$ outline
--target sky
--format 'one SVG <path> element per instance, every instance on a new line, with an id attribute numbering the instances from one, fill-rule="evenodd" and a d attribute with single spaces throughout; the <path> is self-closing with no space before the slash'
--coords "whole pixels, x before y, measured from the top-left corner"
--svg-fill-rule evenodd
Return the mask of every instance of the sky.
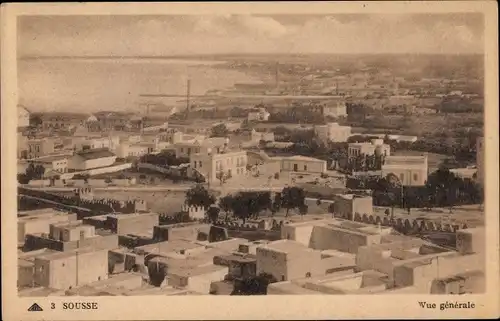
<path id="1" fill-rule="evenodd" d="M 18 21 L 18 55 L 23 56 L 157 56 L 180 55 L 266 53 L 288 53 L 299 54 L 328 53 L 349 54 L 394 53 L 466 54 L 483 52 L 483 18 L 481 14 L 388 14 L 384 15 L 350 14 L 324 15 L 201 15 L 129 16 L 38 16 L 20 17 Z"/>

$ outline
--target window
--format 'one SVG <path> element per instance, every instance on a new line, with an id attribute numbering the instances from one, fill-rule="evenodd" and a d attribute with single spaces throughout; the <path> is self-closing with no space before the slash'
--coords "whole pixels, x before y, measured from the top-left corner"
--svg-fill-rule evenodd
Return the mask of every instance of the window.
<path id="1" fill-rule="evenodd" d="M 285 281 L 285 276 L 283 274 L 281 277 L 282 282 L 283 281 Z"/>
<path id="2" fill-rule="evenodd" d="M 62 267 L 65 267 L 65 263 L 62 263 Z"/>
<path id="3" fill-rule="evenodd" d="M 413 174 L 413 180 L 416 181 L 418 180 L 418 174 L 414 173 L 416 174 Z"/>
<path id="4" fill-rule="evenodd" d="M 309 272 L 307 272 L 305 276 L 307 277 L 305 278 L 307 278 L 311 277 L 311 273 Z"/>
<path id="5" fill-rule="evenodd" d="M 401 173 L 400 175 L 400 179 L 403 184 L 404 178 L 404 173 Z"/>
<path id="6" fill-rule="evenodd" d="M 199 161 L 199 167 L 202 168 L 202 161 Z"/>
<path id="7" fill-rule="evenodd" d="M 84 231 L 80 231 L 80 239 L 86 238 L 85 237 L 85 232 Z"/>
<path id="8" fill-rule="evenodd" d="M 194 163 L 194 168 L 198 167 L 196 166 L 197 164 L 195 160 Z"/>
<path id="9" fill-rule="evenodd" d="M 180 148 L 180 152 L 183 153 L 184 152 L 184 148 Z"/>
<path id="10" fill-rule="evenodd" d="M 304 171 L 307 171 L 307 165 L 304 165 Z"/>

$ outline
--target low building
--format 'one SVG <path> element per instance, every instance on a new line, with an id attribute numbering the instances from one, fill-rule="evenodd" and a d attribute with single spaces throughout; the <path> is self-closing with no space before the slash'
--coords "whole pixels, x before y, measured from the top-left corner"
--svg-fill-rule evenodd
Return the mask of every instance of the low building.
<path id="1" fill-rule="evenodd" d="M 389 156 L 385 158 L 385 162 L 382 166 L 381 174 L 383 178 L 389 175 L 395 175 L 403 186 L 421 186 L 425 185 L 428 177 L 428 164 L 427 155 L 422 156 Z"/>
<path id="2" fill-rule="evenodd" d="M 250 111 L 248 114 L 247 119 L 249 121 L 268 121 L 270 116 L 270 113 L 264 108 L 258 108 L 260 109 Z"/>
<path id="3" fill-rule="evenodd" d="M 93 149 L 89 150 L 81 151 L 75 153 L 71 160 L 69 164 L 69 168 L 76 170 L 86 170 L 110 166 L 114 164 L 116 160 L 117 156 L 113 153 L 107 149 Z"/>
<path id="4" fill-rule="evenodd" d="M 314 126 L 314 130 L 315 134 L 321 141 L 326 142 L 346 142 L 348 138 L 352 135 L 351 128 L 350 126 L 341 126 L 337 123 L 329 123 L 325 125 L 320 125 Z"/>
<path id="5" fill-rule="evenodd" d="M 27 158 L 29 159 L 42 157 L 54 153 L 55 149 L 55 139 L 46 138 L 44 139 L 28 139 L 26 143 L 27 143 Z"/>
<path id="6" fill-rule="evenodd" d="M 219 137 L 211 137 L 213 138 L 208 138 L 201 141 L 200 140 L 188 141 L 179 142 L 174 145 L 176 157 L 179 158 L 189 158 L 191 155 L 196 154 L 220 153 L 228 146 L 229 142 L 229 138 Z"/>
<path id="7" fill-rule="evenodd" d="M 116 151 L 120 145 L 120 137 L 116 136 L 110 136 L 106 137 L 89 137 L 82 140 L 77 143 L 75 147 L 75 151 L 93 150 L 98 149 L 107 149 L 111 151 Z"/>
<path id="8" fill-rule="evenodd" d="M 293 279 L 321 275 L 325 273 L 321 266 L 321 252 L 309 248 L 298 242 L 284 239 L 277 241 L 271 242 L 256 249 L 257 263 L 257 275 L 264 273 L 272 275 L 277 281 L 285 281 Z"/>
<path id="9" fill-rule="evenodd" d="M 98 296 L 101 291 L 105 291 L 111 288 L 116 289 L 120 289 L 125 292 L 126 291 L 134 290 L 138 289 L 142 287 L 144 283 L 144 276 L 139 273 L 132 272 L 128 273 L 123 273 L 112 276 L 106 279 L 87 284 L 83 286 L 71 289 L 66 291 L 65 294 L 69 296 Z"/>
<path id="10" fill-rule="evenodd" d="M 65 290 L 106 279 L 108 275 L 108 252 L 106 249 L 98 250 L 91 248 L 83 248 L 72 251 L 56 253 L 51 253 L 39 256 L 35 258 L 35 284 L 49 288 Z"/>
<path id="11" fill-rule="evenodd" d="M 335 102 L 331 103 L 328 103 L 322 106 L 321 112 L 323 116 L 336 118 L 339 117 L 343 117 L 347 116 L 347 107 L 344 100 Z"/>
<path id="12" fill-rule="evenodd" d="M 295 155 L 297 156 L 283 157 L 281 159 L 281 171 L 286 172 L 293 172 L 305 174 L 319 174 L 323 173 L 327 171 L 327 163 L 326 161 L 310 157 Z"/>
<path id="13" fill-rule="evenodd" d="M 52 250 L 44 248 L 38 250 L 18 253 L 18 260 L 17 258 L 18 266 L 18 272 L 17 285 L 18 289 L 32 288 L 36 287 L 34 276 L 35 274 L 35 266 L 34 262 L 36 257 L 51 253 L 57 253 L 57 251 Z"/>
<path id="14" fill-rule="evenodd" d="M 368 245 L 359 248 L 356 257 L 356 267 L 358 271 L 373 270 L 386 274 L 393 281 L 396 268 L 410 262 L 443 256 L 456 255 L 456 252 L 452 252 L 416 238 L 412 238 L 405 241 Z"/>
<path id="15" fill-rule="evenodd" d="M 191 167 L 205 177 L 210 183 L 222 179 L 229 179 L 235 177 L 235 178 L 244 176 L 246 172 L 247 159 L 247 155 L 246 151 L 230 151 L 217 153 L 217 152 L 212 151 L 208 154 L 204 154 L 200 153 L 191 155 L 190 160 Z"/>
<path id="16" fill-rule="evenodd" d="M 249 254 L 245 254 L 236 252 L 232 254 L 219 256 L 214 257 L 214 264 L 220 265 L 228 267 L 228 276 L 230 279 L 247 278 L 252 277 L 256 275 L 256 255 Z"/>
<path id="17" fill-rule="evenodd" d="M 208 265 L 193 268 L 191 269 L 174 269 L 168 272 L 168 285 L 178 288 L 182 288 L 199 293 L 205 294 L 209 294 L 212 282 L 222 281 L 228 273 L 228 267 L 217 265 Z"/>
<path id="18" fill-rule="evenodd" d="M 68 167 L 69 161 L 71 157 L 67 155 L 57 155 L 53 156 L 42 157 L 30 161 L 35 165 L 42 165 L 45 169 L 45 177 L 51 172 L 54 174 L 62 174 L 68 172 Z"/>
<path id="19" fill-rule="evenodd" d="M 280 282 L 268 285 L 268 294 L 288 295 L 289 294 L 324 295 L 359 294 L 366 294 L 383 293 L 390 285 L 385 278 L 384 274 L 373 271 L 366 271 L 355 273 L 351 271 L 344 271 L 308 279 L 304 278 L 285 282 Z"/>
<path id="20" fill-rule="evenodd" d="M 350 220 L 354 220 L 354 214 L 364 215 L 363 214 L 369 215 L 373 215 L 373 198 L 370 196 L 361 196 L 350 194 L 340 194 L 335 196 L 335 199 L 333 204 L 334 214 L 337 218 L 338 217 Z"/>
<path id="21" fill-rule="evenodd" d="M 159 225 L 159 215 L 156 213 L 134 213 L 130 214 L 112 214 L 96 217 L 90 217 L 83 220 L 87 224 L 93 225 L 99 228 L 105 228 L 117 234 L 122 235 L 153 231 L 155 226 Z"/>
<path id="22" fill-rule="evenodd" d="M 31 251 L 46 248 L 62 252 L 72 251 L 79 248 L 84 248 L 88 247 L 96 249 L 116 249 L 119 245 L 118 240 L 118 236 L 108 230 L 96 230 L 94 226 L 83 224 L 81 220 L 51 224 L 49 233 L 45 233 L 27 234 L 24 245 L 24 250 Z"/>
<path id="23" fill-rule="evenodd" d="M 374 155 L 381 156 L 390 156 L 390 145 L 384 143 L 383 139 L 373 139 L 368 143 L 349 143 L 348 148 L 348 158 L 354 158 L 361 155 L 365 155 L 370 156 Z"/>
<path id="24" fill-rule="evenodd" d="M 17 108 L 17 127 L 20 128 L 25 128 L 30 126 L 30 111 L 26 108 L 24 106 L 18 105 Z"/>
<path id="25" fill-rule="evenodd" d="M 22 212 L 19 213 L 17 223 L 18 229 L 17 234 L 19 243 L 24 243 L 26 235 L 31 234 L 46 233 L 47 235 L 50 231 L 50 225 L 54 223 L 63 222 L 70 222 L 76 220 L 76 214 L 72 214 L 64 212 L 59 212 L 52 209 L 48 209 L 44 210 L 41 210 Z"/>
<path id="26" fill-rule="evenodd" d="M 117 158 L 138 157 L 139 157 L 143 156 L 147 154 L 151 151 L 153 151 L 153 148 L 149 145 L 147 144 L 133 143 L 124 142 L 120 144 L 120 145 L 117 149 L 116 154 Z"/>
<path id="27" fill-rule="evenodd" d="M 380 244 L 385 236 L 392 232 L 392 228 L 338 219 L 326 219 L 324 220 L 315 220 L 307 222 L 301 222 L 286 224 L 282 226 L 281 233 L 281 238 L 296 241 L 308 247 L 319 250 L 336 250 L 342 252 L 356 254 L 359 247 L 374 244 Z"/>
<path id="28" fill-rule="evenodd" d="M 264 141 L 267 142 L 274 142 L 275 138 L 274 133 L 272 132 L 258 132 L 254 130 L 256 129 L 252 129 L 251 134 L 250 140 L 256 142 Z"/>
<path id="29" fill-rule="evenodd" d="M 28 158 L 28 138 L 25 136 L 20 132 L 18 132 L 17 135 L 17 159 L 24 159 Z"/>

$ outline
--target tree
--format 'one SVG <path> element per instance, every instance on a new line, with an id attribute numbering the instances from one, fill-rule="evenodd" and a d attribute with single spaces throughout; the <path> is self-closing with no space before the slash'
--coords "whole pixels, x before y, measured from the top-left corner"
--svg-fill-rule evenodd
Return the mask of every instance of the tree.
<path id="1" fill-rule="evenodd" d="M 299 212 L 301 216 L 306 215 L 308 212 L 308 207 L 305 203 L 304 205 L 299 207 Z"/>
<path id="2" fill-rule="evenodd" d="M 45 173 L 45 168 L 41 165 L 34 165 L 33 163 L 29 163 L 28 167 L 26 171 L 26 176 L 29 180 L 38 179 L 42 179 Z"/>
<path id="3" fill-rule="evenodd" d="M 235 286 L 233 291 L 230 295 L 267 295 L 267 288 L 269 284 L 277 282 L 275 277 L 266 273 L 262 273 L 257 276 L 249 277 L 237 282 L 235 282 Z"/>
<path id="4" fill-rule="evenodd" d="M 332 217 L 334 217 L 335 209 L 334 203 L 331 203 L 328 207 L 328 213 L 331 213 L 332 215 Z"/>
<path id="5" fill-rule="evenodd" d="M 190 206 L 201 206 L 207 210 L 211 205 L 215 203 L 215 197 L 206 189 L 201 185 L 198 184 L 190 189 L 186 192 L 186 204 Z"/>
<path id="6" fill-rule="evenodd" d="M 208 220 L 213 224 L 215 224 L 219 218 L 220 208 L 217 207 L 212 205 L 212 207 L 211 205 L 206 213 Z"/>
<path id="7" fill-rule="evenodd" d="M 167 268 L 163 264 L 161 265 L 151 266 L 151 268 L 148 268 L 148 272 L 149 276 L 150 284 L 156 287 L 160 287 L 163 282 L 165 279 L 167 272 Z"/>
<path id="8" fill-rule="evenodd" d="M 231 195 L 227 195 L 219 199 L 219 205 L 220 209 L 226 213 L 226 220 L 227 222 L 229 212 L 231 211 L 232 207 L 232 202 L 234 201 L 234 197 Z"/>
<path id="9" fill-rule="evenodd" d="M 303 189 L 298 187 L 292 186 L 294 187 L 285 187 L 282 191 L 281 195 L 282 199 L 282 205 L 286 210 L 286 217 L 288 216 L 289 212 L 290 209 L 301 208 L 299 207 L 304 206 L 305 198 L 305 193 Z"/>
<path id="10" fill-rule="evenodd" d="M 433 202 L 436 206 L 449 206 L 451 212 L 451 208 L 456 201 L 456 195 L 458 187 L 458 178 L 451 172 L 447 168 L 442 167 L 430 175 L 429 176 L 427 181 L 426 186 L 432 198 Z"/>
<path id="11" fill-rule="evenodd" d="M 229 131 L 226 126 L 225 124 L 219 124 L 211 128 L 211 137 L 227 137 L 229 133 Z"/>
<path id="12" fill-rule="evenodd" d="M 272 210 L 275 212 L 277 212 L 281 209 L 282 205 L 282 202 L 281 193 L 276 193 L 274 198 L 272 206 Z"/>

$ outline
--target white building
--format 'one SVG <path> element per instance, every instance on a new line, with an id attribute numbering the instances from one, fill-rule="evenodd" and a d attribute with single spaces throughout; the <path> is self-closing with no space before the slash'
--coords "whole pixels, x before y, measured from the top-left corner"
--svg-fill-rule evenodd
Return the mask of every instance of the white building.
<path id="1" fill-rule="evenodd" d="M 96 149 L 94 150 L 88 150 L 76 152 L 69 162 L 69 168 L 76 170 L 85 170 L 97 168 L 110 166 L 114 164 L 116 160 L 117 156 L 107 149 Z"/>
<path id="2" fill-rule="evenodd" d="M 347 116 L 347 107 L 344 101 L 339 101 L 331 105 L 327 105 L 323 106 L 322 111 L 323 116 L 338 117 L 343 117 Z"/>
<path id="3" fill-rule="evenodd" d="M 19 128 L 28 127 L 30 124 L 30 113 L 25 107 L 18 105 L 17 108 L 17 127 Z"/>
<path id="4" fill-rule="evenodd" d="M 82 140 L 78 140 L 74 141 L 74 146 L 76 151 L 86 150 L 91 149 L 108 149 L 111 151 L 116 152 L 120 145 L 120 137 L 116 136 L 105 136 L 103 137 L 89 137 Z"/>
<path id="5" fill-rule="evenodd" d="M 241 177 L 245 175 L 247 162 L 247 155 L 246 151 L 230 151 L 226 152 L 222 151 L 220 152 L 212 151 L 208 153 L 201 153 L 191 154 L 190 161 L 190 166 L 211 182 L 218 180 L 222 177 L 228 178 L 235 177 Z"/>
<path id="6" fill-rule="evenodd" d="M 153 147 L 149 145 L 151 144 L 145 143 L 136 143 L 122 142 L 116 152 L 116 156 L 119 158 L 136 157 L 140 157 L 145 155 L 151 152 Z"/>
<path id="7" fill-rule="evenodd" d="M 383 139 L 372 139 L 371 142 L 361 143 L 350 143 L 348 146 L 348 157 L 353 158 L 360 155 L 377 155 L 390 156 L 390 145 L 384 143 Z"/>
<path id="8" fill-rule="evenodd" d="M 260 108 L 256 111 L 250 111 L 247 118 L 249 122 L 250 121 L 268 121 L 270 116 L 270 114 L 267 110 L 263 108 Z"/>
<path id="9" fill-rule="evenodd" d="M 52 156 L 35 159 L 32 162 L 36 165 L 42 165 L 45 169 L 45 175 L 48 175 L 50 171 L 54 174 L 60 174 L 68 172 L 68 167 L 70 156 L 64 155 L 58 156 Z"/>
<path id="10" fill-rule="evenodd" d="M 310 157 L 296 155 L 289 157 L 283 157 L 281 160 L 281 171 L 288 172 L 294 172 L 306 174 L 319 174 L 323 173 L 327 171 L 327 163 L 326 161 Z"/>
<path id="11" fill-rule="evenodd" d="M 308 248 L 304 245 L 298 242 L 284 239 L 272 242 L 256 248 L 257 264 L 257 275 L 264 273 L 270 274 L 278 281 L 286 281 L 295 279 L 322 275 L 324 271 L 321 264 L 321 252 Z"/>
<path id="12" fill-rule="evenodd" d="M 314 129 L 315 135 L 321 140 L 325 142 L 346 142 L 348 138 L 352 135 L 350 126 L 341 126 L 337 123 L 327 123 L 329 124 L 315 126 Z"/>
<path id="13" fill-rule="evenodd" d="M 403 186 L 420 186 L 425 185 L 428 177 L 428 164 L 427 155 L 422 156 L 390 156 L 386 157 L 384 166 L 382 164 L 381 176 L 385 177 L 390 174 L 396 175 Z"/>
<path id="14" fill-rule="evenodd" d="M 262 141 L 270 142 L 274 142 L 275 139 L 274 134 L 273 132 L 258 132 L 254 130 L 256 129 L 252 129 L 251 134 L 251 141 L 257 142 Z"/>
<path id="15" fill-rule="evenodd" d="M 196 139 L 193 141 L 184 141 L 174 144 L 176 158 L 180 158 L 184 157 L 186 158 L 190 157 L 190 155 L 199 153 L 206 154 L 213 152 L 218 153 L 224 149 L 229 143 L 229 139 L 222 137 L 212 137 L 200 141 Z"/>

